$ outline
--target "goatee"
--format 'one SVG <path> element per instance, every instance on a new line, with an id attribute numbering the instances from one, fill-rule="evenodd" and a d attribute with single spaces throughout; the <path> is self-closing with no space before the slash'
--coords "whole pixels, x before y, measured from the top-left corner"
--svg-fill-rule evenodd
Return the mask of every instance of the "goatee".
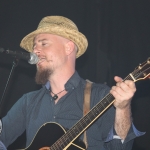
<path id="1" fill-rule="evenodd" d="M 39 84 L 43 85 L 47 83 L 45 82 L 47 82 L 49 78 L 52 73 L 52 71 L 47 69 L 45 70 L 37 70 L 35 78 L 35 82 L 38 84 Z"/>

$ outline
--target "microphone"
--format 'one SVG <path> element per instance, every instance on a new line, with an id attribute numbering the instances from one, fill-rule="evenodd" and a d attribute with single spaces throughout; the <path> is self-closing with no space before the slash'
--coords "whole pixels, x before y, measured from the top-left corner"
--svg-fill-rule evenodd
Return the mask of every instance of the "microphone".
<path id="1" fill-rule="evenodd" d="M 0 53 L 2 53 L 10 55 L 16 58 L 23 59 L 28 61 L 28 63 L 32 64 L 36 64 L 39 60 L 38 56 L 34 53 L 19 52 L 18 51 L 4 50 L 4 48 L 0 48 Z"/>

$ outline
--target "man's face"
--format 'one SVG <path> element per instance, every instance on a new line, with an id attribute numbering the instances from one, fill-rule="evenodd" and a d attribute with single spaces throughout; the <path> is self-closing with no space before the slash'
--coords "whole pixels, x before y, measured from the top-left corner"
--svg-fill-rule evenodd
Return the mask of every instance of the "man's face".
<path id="1" fill-rule="evenodd" d="M 40 34 L 36 36 L 34 40 L 33 51 L 33 52 L 37 54 L 39 58 L 39 62 L 37 64 L 37 72 L 38 76 L 41 75 L 43 76 L 39 78 L 49 78 L 49 76 L 56 72 L 57 72 L 61 69 L 63 69 L 63 67 L 65 64 L 67 57 L 66 52 L 66 48 L 65 46 L 66 44 L 69 40 L 66 39 L 56 35 L 48 34 Z M 44 72 L 44 76 L 42 75 Z M 49 79 L 44 79 L 47 80 Z"/>

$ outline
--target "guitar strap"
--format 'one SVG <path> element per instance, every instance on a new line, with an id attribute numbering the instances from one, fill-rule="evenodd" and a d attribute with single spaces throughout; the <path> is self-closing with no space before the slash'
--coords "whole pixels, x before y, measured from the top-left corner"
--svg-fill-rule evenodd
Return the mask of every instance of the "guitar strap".
<path id="1" fill-rule="evenodd" d="M 88 80 L 86 80 L 86 85 L 84 91 L 84 97 L 83 112 L 83 116 L 85 116 L 90 110 L 90 98 L 91 92 L 92 82 Z M 84 131 L 84 135 L 83 140 L 86 146 L 87 149 L 88 145 L 86 131 Z"/>

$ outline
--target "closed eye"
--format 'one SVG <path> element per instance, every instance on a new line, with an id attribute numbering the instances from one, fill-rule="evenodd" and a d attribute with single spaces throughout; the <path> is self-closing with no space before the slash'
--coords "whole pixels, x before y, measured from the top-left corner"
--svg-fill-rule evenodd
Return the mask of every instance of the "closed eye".
<path id="1" fill-rule="evenodd" d="M 46 47 L 50 44 L 48 43 L 41 43 L 42 48 L 43 47 Z"/>
<path id="2" fill-rule="evenodd" d="M 42 43 L 43 46 L 47 44 L 48 43 Z"/>

